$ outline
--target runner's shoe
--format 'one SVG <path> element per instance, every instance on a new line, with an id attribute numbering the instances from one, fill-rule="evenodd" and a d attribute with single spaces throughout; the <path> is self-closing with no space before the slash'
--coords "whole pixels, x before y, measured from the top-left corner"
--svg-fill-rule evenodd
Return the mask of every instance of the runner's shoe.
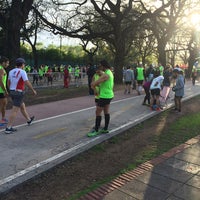
<path id="1" fill-rule="evenodd" d="M 95 127 L 92 127 L 90 131 L 90 132 L 95 131 Z"/>
<path id="2" fill-rule="evenodd" d="M 104 128 L 99 131 L 100 134 L 104 134 L 109 133 L 109 130 L 108 129 L 104 129 Z"/>
<path id="3" fill-rule="evenodd" d="M 99 133 L 99 131 L 93 130 L 87 134 L 88 137 L 92 137 L 98 135 Z"/>
<path id="4" fill-rule="evenodd" d="M 10 128 L 7 127 L 5 130 L 6 135 L 7 134 L 11 134 L 16 131 L 18 130 L 12 127 Z"/>
<path id="5" fill-rule="evenodd" d="M 31 124 L 35 117 L 33 115 L 28 122 L 27 120 L 27 124 L 30 125 L 31 125 Z"/>
<path id="6" fill-rule="evenodd" d="M 161 111 L 161 108 L 157 107 L 156 110 L 157 111 Z"/>

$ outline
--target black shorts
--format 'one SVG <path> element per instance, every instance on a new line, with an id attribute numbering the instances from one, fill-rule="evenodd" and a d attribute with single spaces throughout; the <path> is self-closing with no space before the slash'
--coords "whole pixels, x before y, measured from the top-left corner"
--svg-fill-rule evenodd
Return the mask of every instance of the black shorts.
<path id="1" fill-rule="evenodd" d="M 48 82 L 52 82 L 53 81 L 53 77 L 49 76 L 48 78 Z"/>
<path id="2" fill-rule="evenodd" d="M 4 93 L 0 93 L 0 99 L 5 98 L 6 98 L 5 94 Z"/>
<path id="3" fill-rule="evenodd" d="M 182 98 L 182 96 L 176 96 L 175 94 L 175 98 L 183 99 Z"/>
<path id="4" fill-rule="evenodd" d="M 131 85 L 132 82 L 131 81 L 127 81 L 126 80 L 125 85 Z"/>
<path id="5" fill-rule="evenodd" d="M 154 95 L 159 96 L 160 94 L 160 89 L 158 88 L 154 89 L 151 90 L 151 95 Z"/>
<path id="6" fill-rule="evenodd" d="M 107 99 L 103 98 L 100 98 L 98 101 L 97 105 L 100 107 L 106 107 L 104 106 L 109 105 L 112 99 L 112 98 Z"/>
<path id="7" fill-rule="evenodd" d="M 140 85 L 144 84 L 143 83 L 143 80 L 137 80 L 137 84 Z"/>
<path id="8" fill-rule="evenodd" d="M 24 92 L 20 92 L 12 90 L 10 91 L 10 95 L 12 99 L 13 105 L 17 107 L 20 107 L 23 102 L 24 94 Z"/>
<path id="9" fill-rule="evenodd" d="M 96 98 L 95 98 L 95 103 L 99 104 L 98 103 L 99 101 L 99 97 L 98 99 Z"/>

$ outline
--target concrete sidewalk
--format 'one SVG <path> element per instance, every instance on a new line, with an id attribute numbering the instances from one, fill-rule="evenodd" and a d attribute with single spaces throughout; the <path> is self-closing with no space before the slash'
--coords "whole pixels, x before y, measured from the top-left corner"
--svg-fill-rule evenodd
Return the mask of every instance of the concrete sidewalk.
<path id="1" fill-rule="evenodd" d="M 84 196 L 79 200 L 184 200 L 200 200 L 200 135 L 196 137 L 179 146 L 174 148 L 158 157 L 143 164 L 133 170 L 121 175 L 115 179 L 111 182 L 102 186 L 94 191 Z"/>

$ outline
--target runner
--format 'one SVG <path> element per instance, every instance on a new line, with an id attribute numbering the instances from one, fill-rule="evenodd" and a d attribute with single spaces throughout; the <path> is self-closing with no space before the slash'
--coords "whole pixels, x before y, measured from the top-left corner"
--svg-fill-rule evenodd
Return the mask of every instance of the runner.
<path id="1" fill-rule="evenodd" d="M 69 86 L 70 80 L 70 76 L 69 72 L 68 65 L 66 65 L 64 71 L 64 88 L 68 88 Z"/>
<path id="2" fill-rule="evenodd" d="M 99 98 L 97 106 L 96 112 L 95 129 L 90 132 L 87 134 L 89 138 L 90 137 L 95 136 L 101 133 L 108 133 L 108 127 L 110 120 L 109 107 L 110 109 L 110 103 L 114 96 L 113 88 L 114 84 L 114 77 L 109 65 L 107 62 L 107 61 L 104 60 L 100 62 L 100 64 L 104 72 L 106 72 L 96 81 L 91 83 L 91 87 L 94 88 L 99 85 Z M 101 117 L 102 110 L 104 113 L 105 121 L 105 125 L 103 129 L 99 130 L 101 123 L 102 115 Z"/>
<path id="3" fill-rule="evenodd" d="M 173 89 L 171 90 L 175 92 L 174 103 L 175 101 L 175 106 L 174 111 L 178 112 L 179 114 L 181 111 L 182 104 L 181 102 L 182 98 L 184 95 L 184 88 L 185 82 L 183 74 L 183 71 L 180 69 L 175 69 L 174 68 L 173 73 L 176 78 L 176 85 L 172 88 Z"/>
<path id="4" fill-rule="evenodd" d="M 161 88 L 162 83 L 164 79 L 164 78 L 161 74 L 160 76 L 160 72 L 158 72 L 155 74 L 155 78 L 152 81 L 150 88 L 151 94 L 152 95 L 151 102 L 150 106 L 151 110 L 155 110 L 159 111 L 161 110 L 160 107 L 160 102 L 159 100 Z"/>
<path id="5" fill-rule="evenodd" d="M 23 101 L 25 86 L 25 84 L 30 88 L 35 96 L 37 94 L 35 90 L 33 89 L 32 85 L 29 81 L 27 75 L 27 73 L 23 69 L 25 65 L 25 60 L 22 58 L 18 58 L 16 61 L 16 68 L 12 69 L 9 73 L 8 80 L 8 84 L 10 91 L 10 95 L 12 99 L 13 105 L 10 117 L 6 128 L 5 131 L 6 134 L 10 134 L 17 130 L 18 129 L 16 129 L 12 127 L 18 111 L 20 110 L 23 115 L 26 119 L 27 120 L 27 124 L 30 125 L 34 119 L 34 116 L 30 117 L 29 116 L 26 110 L 26 109 L 25 105 Z"/>
<path id="6" fill-rule="evenodd" d="M 7 119 L 5 117 L 7 102 L 8 93 L 6 84 L 7 78 L 7 74 L 5 70 L 5 68 L 7 68 L 9 64 L 9 59 L 3 56 L 1 57 L 0 55 L 0 109 L 2 116 L 2 118 L 0 122 L 0 125 L 3 125 L 7 123 Z"/>
<path id="7" fill-rule="evenodd" d="M 172 73 L 170 65 L 167 65 L 165 68 L 165 69 L 163 73 L 164 80 L 163 81 L 163 87 L 160 93 L 160 103 L 162 108 L 167 105 L 167 101 L 169 97 L 171 83 Z"/>
<path id="8" fill-rule="evenodd" d="M 130 94 L 131 86 L 134 80 L 134 74 L 132 69 L 130 69 L 130 66 L 128 66 L 124 73 L 124 75 L 125 89 L 124 94 Z"/>
<path id="9" fill-rule="evenodd" d="M 97 69 L 95 74 L 94 75 L 92 79 L 92 82 L 94 82 L 98 80 L 102 75 L 104 72 L 102 71 L 102 67 L 100 64 Z M 94 112 L 97 112 L 97 108 L 99 99 L 99 94 L 100 90 L 99 85 L 98 85 L 93 88 L 93 89 L 95 97 L 95 98 L 96 111 Z M 95 130 L 95 125 L 91 130 L 91 132 Z"/>
<path id="10" fill-rule="evenodd" d="M 192 85 L 194 86 L 196 81 L 197 75 L 197 70 L 195 66 L 193 66 L 192 71 L 191 77 L 192 79 Z"/>
<path id="11" fill-rule="evenodd" d="M 92 88 L 91 89 L 91 85 L 92 79 L 95 73 L 95 68 L 90 62 L 88 65 L 87 75 L 88 77 L 88 85 L 89 91 L 89 95 L 94 95 L 94 92 Z"/>
<path id="12" fill-rule="evenodd" d="M 141 66 L 143 65 L 138 65 L 140 66 L 136 68 L 136 78 L 138 86 L 137 89 L 138 95 L 141 95 L 142 89 L 144 87 L 142 87 L 144 79 L 145 79 L 145 71 L 143 67 Z"/>

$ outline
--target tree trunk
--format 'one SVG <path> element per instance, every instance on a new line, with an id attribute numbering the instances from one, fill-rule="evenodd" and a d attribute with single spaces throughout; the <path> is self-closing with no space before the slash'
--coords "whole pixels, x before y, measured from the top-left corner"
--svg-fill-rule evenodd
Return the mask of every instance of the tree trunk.
<path id="1" fill-rule="evenodd" d="M 166 65 L 166 53 L 165 49 L 166 45 L 165 42 L 161 41 L 158 41 L 158 48 L 157 46 L 158 52 L 158 62 L 162 64 L 161 65 L 165 67 Z"/>
<path id="2" fill-rule="evenodd" d="M 4 55 L 10 59 L 10 62 L 12 66 L 13 67 L 15 59 L 20 56 L 20 30 L 26 21 L 27 18 L 30 10 L 31 10 L 32 6 L 33 0 L 23 0 L 25 1 L 20 0 L 16 0 L 11 2 L 13 3 L 9 9 L 9 16 L 5 16 L 4 20 L 5 22 L 4 27 L 3 25 L 3 30 L 5 34 L 4 47 Z"/>
<path id="3" fill-rule="evenodd" d="M 17 28 L 12 27 L 12 25 L 8 25 L 7 32 L 6 36 L 7 35 L 4 46 L 5 50 L 5 53 L 6 57 L 10 58 L 11 65 L 12 64 L 14 64 L 15 59 L 20 56 L 20 28 L 16 29 Z"/>
<path id="4" fill-rule="evenodd" d="M 34 62 L 34 68 L 39 69 L 38 62 L 38 57 L 37 50 L 35 46 L 36 45 L 32 45 L 32 50 Z"/>
<path id="5" fill-rule="evenodd" d="M 123 69 L 125 57 L 124 52 L 125 54 L 125 46 L 121 45 L 119 45 L 117 49 L 116 47 L 116 51 L 114 63 L 114 69 L 115 75 L 114 73 L 115 77 L 115 83 L 120 84 L 123 82 Z"/>
<path id="6" fill-rule="evenodd" d="M 186 76 L 187 78 L 191 76 L 192 69 L 197 57 L 198 57 L 198 48 L 192 48 L 194 49 L 189 49 L 189 53 L 190 55 L 188 61 L 188 66 L 189 64 Z"/>

